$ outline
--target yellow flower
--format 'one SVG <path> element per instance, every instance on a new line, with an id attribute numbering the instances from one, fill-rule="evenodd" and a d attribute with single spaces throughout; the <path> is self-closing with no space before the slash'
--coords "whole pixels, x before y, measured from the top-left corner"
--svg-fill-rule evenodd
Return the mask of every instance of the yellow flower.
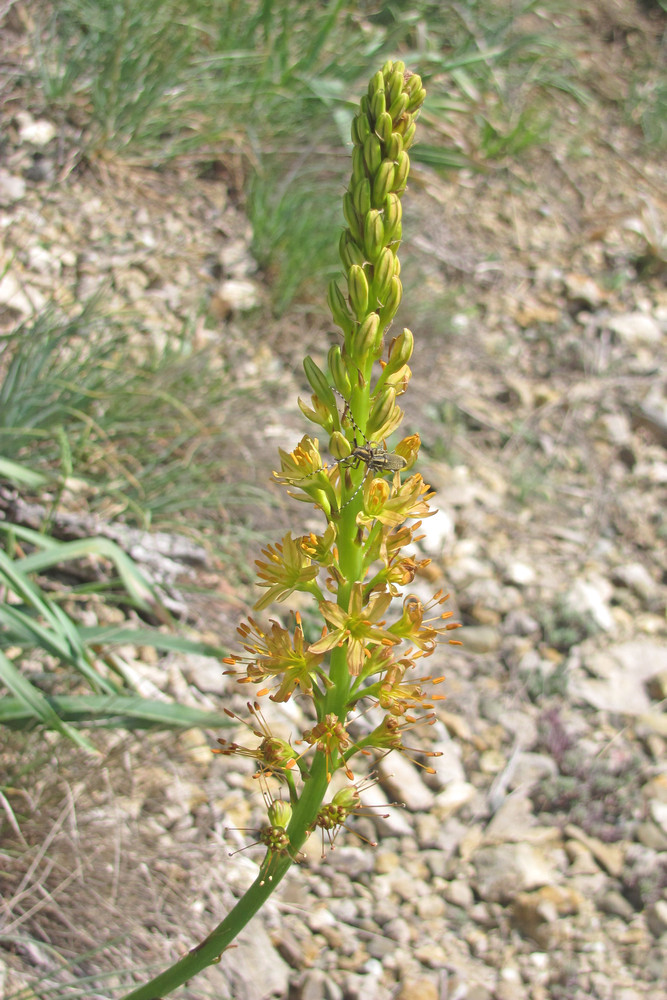
<path id="1" fill-rule="evenodd" d="M 414 667 L 414 662 L 407 657 L 399 661 L 395 662 L 386 674 L 379 686 L 378 698 L 380 706 L 395 716 L 404 715 L 407 710 L 417 708 L 432 709 L 434 700 L 444 700 L 445 696 L 441 695 L 425 694 L 422 689 L 423 684 L 437 684 L 444 681 L 444 675 L 436 678 L 428 677 L 422 677 L 406 681 L 405 676 L 408 669 Z"/>
<path id="2" fill-rule="evenodd" d="M 301 539 L 294 540 L 289 532 L 283 538 L 281 543 L 270 545 L 261 551 L 268 561 L 255 560 L 258 571 L 258 586 L 266 587 L 267 591 L 254 605 L 255 610 L 262 610 L 274 601 L 282 601 L 294 591 L 299 590 L 313 593 L 321 597 L 319 590 L 314 583 L 320 568 L 313 564 L 301 543 Z"/>
<path id="3" fill-rule="evenodd" d="M 336 527 L 334 523 L 329 523 L 323 535 L 316 535 L 312 532 L 308 535 L 301 536 L 299 543 L 305 554 L 321 566 L 330 566 L 338 557 L 334 544 L 336 537 Z"/>
<path id="4" fill-rule="evenodd" d="M 436 617 L 424 620 L 424 613 L 432 608 L 442 604 L 448 599 L 449 595 L 439 591 L 425 607 L 416 595 L 407 595 L 404 601 L 403 612 L 400 619 L 392 624 L 389 628 L 390 632 L 415 645 L 426 657 L 434 652 L 437 642 L 441 640 L 446 632 L 460 627 L 460 623 L 449 623 L 445 625 L 435 625 L 431 623 L 452 618 L 453 612 L 444 612 Z M 460 645 L 459 641 L 448 639 L 449 644 Z"/>
<path id="5" fill-rule="evenodd" d="M 318 440 L 305 435 L 294 450 L 290 454 L 279 448 L 281 471 L 272 473 L 280 484 L 298 487 L 301 492 L 288 491 L 290 496 L 305 502 L 312 501 L 321 506 L 327 515 L 337 508 L 336 494 L 330 480 L 338 475 L 338 468 L 336 464 L 328 468 L 323 465 Z"/>
<path id="6" fill-rule="evenodd" d="M 400 525 L 408 518 L 422 518 L 435 513 L 427 506 L 434 493 L 419 474 L 415 474 L 399 485 L 391 487 L 384 479 L 368 479 L 364 488 L 364 510 L 356 517 L 359 524 L 370 525 L 376 520 L 389 526 L 396 527 Z"/>
<path id="7" fill-rule="evenodd" d="M 274 477 L 281 482 L 293 483 L 311 477 L 322 469 L 322 460 L 319 451 L 319 441 L 305 434 L 298 445 L 290 454 L 279 448 L 281 462 L 281 473 L 273 473 Z"/>
<path id="8" fill-rule="evenodd" d="M 254 619 L 249 617 L 248 624 L 242 623 L 237 630 L 243 641 L 247 656 L 230 656 L 223 661 L 232 665 L 245 664 L 245 676 L 239 680 L 243 683 L 261 683 L 269 679 L 281 678 L 279 687 L 271 696 L 272 700 L 279 702 L 288 700 L 297 686 L 304 694 L 313 695 L 313 681 L 320 676 L 325 685 L 329 683 L 320 666 L 323 656 L 305 647 L 300 617 L 297 612 L 293 642 L 289 632 L 276 622 L 272 620 L 270 632 L 266 634 Z M 268 689 L 257 692 L 263 695 Z"/>
<path id="9" fill-rule="evenodd" d="M 403 733 L 420 725 L 434 725 L 436 715 L 432 714 L 418 720 L 406 715 L 400 722 L 394 715 L 387 715 L 380 724 L 367 736 L 357 744 L 360 748 L 367 747 L 386 752 L 385 755 L 395 749 L 400 751 L 416 764 L 429 773 L 434 773 L 434 768 L 422 764 L 408 755 L 406 751 L 433 758 L 443 756 L 441 751 L 426 751 L 419 748 L 407 747 L 403 741 Z"/>
<path id="10" fill-rule="evenodd" d="M 347 661 L 350 674 L 354 676 L 359 674 L 369 653 L 367 646 L 395 644 L 401 640 L 382 627 L 385 623 L 381 620 L 391 601 L 391 594 L 383 593 L 373 596 L 366 606 L 363 605 L 363 586 L 358 582 L 352 587 L 347 611 L 332 601 L 323 601 L 320 605 L 320 611 L 332 628 L 308 648 L 313 652 L 322 654 L 340 645 L 347 644 Z"/>

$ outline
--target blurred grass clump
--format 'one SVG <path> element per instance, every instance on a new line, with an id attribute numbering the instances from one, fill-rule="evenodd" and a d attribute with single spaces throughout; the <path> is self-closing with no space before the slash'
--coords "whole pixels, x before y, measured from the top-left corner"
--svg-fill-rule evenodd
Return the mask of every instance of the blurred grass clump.
<path id="1" fill-rule="evenodd" d="M 143 528 L 154 526 L 183 533 L 207 521 L 210 528 L 224 528 L 216 538 L 219 550 L 232 543 L 230 523 L 241 528 L 243 508 L 261 493 L 236 481 L 240 466 L 248 463 L 235 451 L 236 433 L 229 416 L 233 406 L 239 413 L 241 390 L 219 353 L 212 347 L 195 350 L 187 335 L 160 351 L 137 346 L 119 320 L 101 315 L 99 305 L 89 304 L 76 318 L 64 319 L 52 309 L 21 325 L 0 340 L 0 454 L 7 459 L 28 463 L 37 471 L 59 478 L 60 488 L 49 500 L 57 508 L 63 490 L 75 491 L 87 509 L 108 519 L 119 518 Z"/>
<path id="2" fill-rule="evenodd" d="M 462 4 L 432 0 L 369 3 L 254 0 L 61 0 L 56 4 L 37 6 L 32 41 L 33 82 L 53 114 L 80 129 L 85 157 L 115 157 L 159 169 L 185 159 L 201 170 L 232 154 L 243 163 L 243 196 L 256 233 L 253 251 L 273 281 L 275 310 L 280 313 L 304 290 L 297 277 L 301 260 L 308 258 L 310 275 L 330 276 L 335 264 L 332 252 L 342 220 L 333 210 L 329 218 L 315 218 L 315 200 L 306 195 L 316 187 L 320 201 L 338 205 L 344 184 L 354 94 L 377 62 L 393 51 L 418 69 L 429 91 L 429 111 L 422 116 L 422 141 L 415 147 L 413 160 L 435 169 L 486 168 L 495 161 L 516 156 L 543 140 L 563 97 L 584 104 L 588 99 L 568 33 L 577 17 L 558 0 L 507 5 L 480 0 Z M 340 171 L 330 168 L 339 151 Z"/>

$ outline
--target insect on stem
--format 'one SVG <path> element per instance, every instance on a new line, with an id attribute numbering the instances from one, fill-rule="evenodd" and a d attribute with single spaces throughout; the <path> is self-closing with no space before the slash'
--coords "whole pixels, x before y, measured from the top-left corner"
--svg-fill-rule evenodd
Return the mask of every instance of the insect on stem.
<path id="1" fill-rule="evenodd" d="M 340 506 L 339 512 L 349 505 L 364 486 L 369 473 L 376 472 L 384 473 L 389 472 L 399 472 L 406 466 L 407 462 L 402 456 L 389 452 L 382 446 L 373 445 L 365 436 L 354 419 L 349 403 L 338 389 L 333 386 L 329 387 L 342 399 L 345 405 L 341 421 L 345 418 L 346 412 L 354 430 L 354 447 L 350 454 L 336 463 L 343 468 L 357 469 L 363 463 L 366 467 L 365 474 L 354 492 L 345 503 Z M 364 440 L 360 445 L 357 440 L 357 434 Z"/>

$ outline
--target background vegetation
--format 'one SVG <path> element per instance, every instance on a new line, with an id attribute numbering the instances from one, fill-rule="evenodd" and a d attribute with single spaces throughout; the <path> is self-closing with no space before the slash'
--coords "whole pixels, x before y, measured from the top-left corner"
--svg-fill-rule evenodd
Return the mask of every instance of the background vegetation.
<path id="1" fill-rule="evenodd" d="M 130 198 L 136 177 L 219 179 L 252 227 L 251 247 L 267 297 L 241 324 L 249 341 L 269 340 L 278 355 L 280 337 L 322 335 L 328 324 L 323 291 L 336 270 L 341 194 L 349 169 L 349 128 L 360 87 L 390 54 L 419 69 L 429 95 L 413 157 L 412 195 L 452 178 L 518 177 L 519 198 L 530 189 L 531 154 L 545 148 L 568 183 L 567 163 L 595 159 L 595 134 L 621 124 L 647 159 L 659 159 L 667 143 L 664 2 L 645 2 L 629 20 L 605 15 L 605 4 L 424 0 L 320 3 L 303 0 L 63 0 L 5 5 L 2 12 L 20 43 L 1 71 L 8 99 L 0 121 L 4 130 L 23 109 L 56 125 L 64 184 L 92 177 Z M 122 657 L 123 645 L 217 655 L 220 639 L 176 636 L 189 623 L 188 596 L 176 611 L 130 560 L 123 545 L 99 534 L 104 524 L 179 534 L 204 547 L 227 580 L 247 582 L 249 553 L 257 549 L 267 520 L 279 517 L 273 497 L 252 477 L 258 450 L 239 444 L 239 424 L 258 425 L 282 395 L 280 371 L 248 375 L 218 343 L 218 330 L 205 302 L 162 342 L 136 338 L 137 318 L 103 290 L 64 302 L 58 300 L 3 332 L 0 342 L 0 446 L 1 546 L 0 724 L 22 731 L 37 725 L 53 729 L 90 749 L 97 745 L 96 726 L 132 728 L 220 724 L 220 716 L 137 695 L 136 679 Z M 554 455 L 539 452 L 539 430 L 516 419 L 499 429 L 455 400 L 435 394 L 424 403 L 426 451 L 433 459 L 455 462 L 475 432 L 508 463 L 517 511 L 543 500 Z M 448 294 L 431 286 L 433 254 L 409 257 L 405 284 L 429 293 L 408 296 L 419 304 L 410 324 L 431 336 L 431 356 L 442 353 L 442 336 L 458 336 L 456 322 L 477 323 L 480 307 L 473 296 L 460 306 L 466 262 L 457 258 Z M 608 266 L 608 287 L 663 274 L 667 252 L 662 224 L 649 212 L 636 216 L 633 254 Z M 557 363 L 586 366 L 589 356 L 566 359 L 556 326 L 536 320 L 525 339 L 547 377 Z M 591 633 L 590 624 L 560 606 L 543 611 L 545 637 L 558 652 Z M 611 50 L 628 55 L 611 80 L 588 57 L 597 30 Z M 7 788 L 22 781 L 20 742 L 8 744 Z M 521 447 L 532 448 L 530 465 L 515 461 Z M 68 517 L 80 523 L 78 536 L 64 526 Z M 0 265 L 0 278 L 12 268 L 11 253 Z"/>

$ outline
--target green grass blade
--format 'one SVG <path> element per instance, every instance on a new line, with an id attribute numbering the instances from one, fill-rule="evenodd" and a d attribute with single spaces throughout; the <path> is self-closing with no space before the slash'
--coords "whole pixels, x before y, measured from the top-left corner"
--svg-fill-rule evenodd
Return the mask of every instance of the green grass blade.
<path id="1" fill-rule="evenodd" d="M 0 457 L 0 478 L 7 480 L 17 485 L 24 486 L 34 490 L 45 487 L 49 480 L 46 476 L 21 464 L 5 458 Z"/>
<path id="2" fill-rule="evenodd" d="M 49 720 L 54 718 L 70 731 L 69 723 L 86 724 L 97 727 L 136 729 L 153 728 L 190 728 L 194 727 L 213 728 L 228 727 L 234 723 L 227 715 L 186 706 L 133 696 L 82 695 L 78 696 L 46 696 L 36 693 L 50 712 Z M 48 723 L 23 696 L 0 698 L 0 724 L 21 729 L 27 726 L 38 717 L 40 722 Z M 23 682 L 36 691 L 20 674 Z M 0 660 L 0 677 L 2 669 Z"/>
<path id="3" fill-rule="evenodd" d="M 24 573 L 40 572 L 55 565 L 71 560 L 92 556 L 103 556 L 113 563 L 125 588 L 134 600 L 143 610 L 154 611 L 161 605 L 155 590 L 123 550 L 112 540 L 98 537 L 59 543 L 55 546 L 49 545 L 48 550 L 37 552 L 23 558 L 19 563 Z"/>
<path id="4" fill-rule="evenodd" d="M 99 753 L 94 746 L 66 722 L 61 719 L 50 702 L 27 678 L 23 676 L 10 659 L 0 651 L 0 680 L 23 706 L 26 718 L 36 720 L 48 728 L 58 732 L 79 746 L 94 753 Z"/>
<path id="5" fill-rule="evenodd" d="M 82 638 L 90 645 L 103 645 L 107 646 L 129 644 L 140 646 L 149 646 L 162 651 L 209 656 L 218 660 L 229 653 L 221 647 L 175 634 L 160 632 L 154 629 L 138 629 L 122 626 L 91 626 L 79 628 Z"/>

